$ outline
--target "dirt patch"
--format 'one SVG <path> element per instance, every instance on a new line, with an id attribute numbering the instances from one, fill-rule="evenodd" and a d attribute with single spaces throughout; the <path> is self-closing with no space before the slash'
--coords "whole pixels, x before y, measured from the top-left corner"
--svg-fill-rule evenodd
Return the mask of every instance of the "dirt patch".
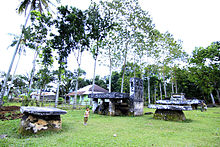
<path id="1" fill-rule="evenodd" d="M 23 115 L 20 111 L 20 107 L 18 106 L 2 106 L 0 109 L 0 120 L 12 120 L 21 118 Z"/>

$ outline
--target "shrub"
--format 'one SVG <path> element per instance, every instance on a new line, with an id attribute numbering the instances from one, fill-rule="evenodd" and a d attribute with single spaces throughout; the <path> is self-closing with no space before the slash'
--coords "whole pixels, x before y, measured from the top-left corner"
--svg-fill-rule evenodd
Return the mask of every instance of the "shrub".
<path id="1" fill-rule="evenodd" d="M 62 97 L 59 97 L 58 100 L 58 105 L 62 104 L 64 100 Z"/>
<path id="2" fill-rule="evenodd" d="M 6 103 L 8 102 L 8 96 L 3 96 L 3 102 Z"/>
<path id="3" fill-rule="evenodd" d="M 24 106 L 28 106 L 30 102 L 30 100 L 27 96 L 23 96 L 23 100 L 21 105 Z"/>

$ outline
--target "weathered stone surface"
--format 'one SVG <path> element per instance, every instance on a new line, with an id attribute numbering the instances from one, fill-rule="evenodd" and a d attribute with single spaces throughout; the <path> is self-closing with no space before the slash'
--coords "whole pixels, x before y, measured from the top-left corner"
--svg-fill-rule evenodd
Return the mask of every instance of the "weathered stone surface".
<path id="1" fill-rule="evenodd" d="M 98 106 L 98 99 L 97 98 L 93 98 L 93 104 L 92 111 L 95 112 Z"/>
<path id="2" fill-rule="evenodd" d="M 155 105 L 152 104 L 148 105 L 148 108 L 157 109 L 172 110 L 182 110 L 180 111 L 184 110 L 182 111 L 188 111 L 192 110 L 192 107 L 190 106 L 186 106 L 172 105 Z"/>
<path id="3" fill-rule="evenodd" d="M 154 119 L 158 119 L 172 121 L 182 121 L 186 120 L 186 118 L 183 112 L 184 111 L 178 110 L 169 110 L 161 109 L 157 109 L 154 114 Z"/>
<path id="4" fill-rule="evenodd" d="M 130 96 L 129 100 L 130 110 L 130 114 L 134 114 L 132 115 L 137 116 L 143 115 L 143 108 L 144 104 L 143 93 L 143 80 L 138 78 L 131 78 L 130 81 Z"/>
<path id="5" fill-rule="evenodd" d="M 128 99 L 129 98 L 129 94 L 125 93 L 113 92 L 109 93 L 104 93 L 94 94 L 90 94 L 89 93 L 88 98 L 92 98 L 105 99 Z"/>
<path id="6" fill-rule="evenodd" d="M 134 116 L 139 116 L 143 115 L 143 113 L 144 103 L 142 102 L 134 102 Z"/>
<path id="7" fill-rule="evenodd" d="M 28 135 L 33 133 L 37 133 L 42 131 L 45 130 L 58 130 L 62 128 L 62 124 L 61 120 L 60 115 L 54 115 L 48 116 L 50 115 L 45 116 L 39 115 L 34 115 L 26 113 L 24 113 L 26 114 L 22 117 L 20 126 L 19 131 L 20 134 L 24 135 Z"/>
<path id="8" fill-rule="evenodd" d="M 183 93 L 172 93 L 171 96 L 170 100 L 171 100 L 179 101 L 186 100 L 185 98 L 185 94 Z"/>
<path id="9" fill-rule="evenodd" d="M 21 107 L 20 110 L 22 113 L 27 113 L 35 115 L 58 115 L 65 114 L 68 113 L 64 110 L 58 109 L 59 108 L 44 107 Z"/>
<path id="10" fill-rule="evenodd" d="M 44 130 L 58 130 L 62 128 L 62 124 L 60 116 L 62 114 L 66 114 L 67 112 L 63 110 L 55 108 L 37 107 L 21 107 L 20 110 L 24 114 L 21 120 L 21 122 L 19 130 L 20 134 L 25 135 L 36 133 L 40 132 Z"/>
<path id="11" fill-rule="evenodd" d="M 194 99 L 190 100 L 180 100 L 182 101 L 174 100 L 160 100 L 156 101 L 157 104 L 161 104 L 174 105 L 185 105 L 200 104 L 201 102 L 201 101 L 197 99 Z"/>

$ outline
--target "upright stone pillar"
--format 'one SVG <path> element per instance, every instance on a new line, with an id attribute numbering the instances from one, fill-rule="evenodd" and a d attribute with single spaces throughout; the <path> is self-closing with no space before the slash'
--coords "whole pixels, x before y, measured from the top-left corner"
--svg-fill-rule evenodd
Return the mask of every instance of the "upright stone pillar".
<path id="1" fill-rule="evenodd" d="M 97 98 L 93 98 L 93 105 L 92 110 L 95 114 L 95 111 L 98 106 L 98 99 Z"/>
<path id="2" fill-rule="evenodd" d="M 136 116 L 144 115 L 143 114 L 144 101 L 143 96 L 143 80 L 138 78 L 131 78 L 130 81 L 130 96 L 129 100 L 130 110 L 130 114 Z"/>
<path id="3" fill-rule="evenodd" d="M 115 114 L 115 101 L 112 99 L 110 99 L 109 102 L 109 114 L 110 116 L 114 116 Z"/>

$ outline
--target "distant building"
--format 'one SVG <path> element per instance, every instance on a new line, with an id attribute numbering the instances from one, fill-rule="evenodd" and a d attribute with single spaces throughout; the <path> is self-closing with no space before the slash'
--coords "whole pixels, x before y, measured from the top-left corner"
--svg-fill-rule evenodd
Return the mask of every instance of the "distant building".
<path id="1" fill-rule="evenodd" d="M 39 98 L 40 93 L 38 92 L 32 92 L 30 95 L 32 99 L 35 99 L 39 101 L 40 100 L 43 98 L 45 99 L 43 100 L 51 101 L 55 101 L 56 97 L 56 94 L 53 92 L 43 92 L 41 93 L 41 97 Z"/>
<path id="2" fill-rule="evenodd" d="M 84 105 L 88 104 L 87 105 L 90 103 L 90 98 L 89 100 L 88 95 L 92 93 L 92 85 L 87 85 L 89 86 L 86 86 L 78 90 L 77 91 L 77 104 Z M 105 89 L 97 85 L 94 85 L 94 94 L 103 93 L 108 93 L 108 90 Z M 70 104 L 74 103 L 73 102 L 72 99 L 75 95 L 75 92 L 76 91 L 72 92 L 66 95 L 67 96 L 71 97 L 70 98 Z"/>

